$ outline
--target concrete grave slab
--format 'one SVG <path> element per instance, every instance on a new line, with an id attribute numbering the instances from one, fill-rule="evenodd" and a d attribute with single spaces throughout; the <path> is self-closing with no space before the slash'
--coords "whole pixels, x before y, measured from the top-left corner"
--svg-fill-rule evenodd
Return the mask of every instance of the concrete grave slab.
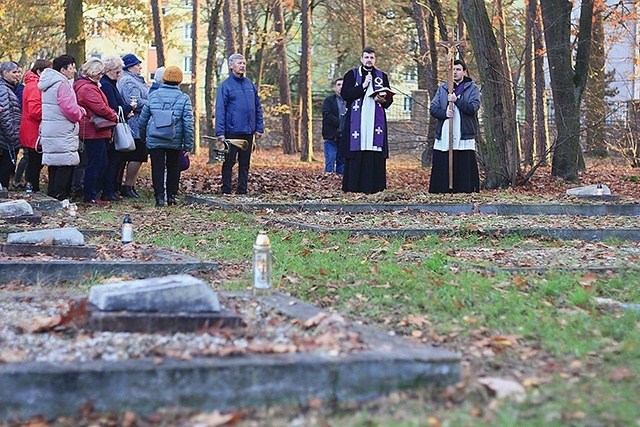
<path id="1" fill-rule="evenodd" d="M 84 237 L 82 233 L 75 228 L 70 227 L 68 228 L 64 228 L 41 230 L 29 231 L 23 232 L 9 233 L 7 237 L 7 243 L 20 244 L 30 244 L 47 243 L 51 240 L 54 245 L 84 245 Z"/>
<path id="2" fill-rule="evenodd" d="M 244 322 L 240 316 L 228 310 L 222 309 L 212 312 L 141 312 L 119 311 L 102 311 L 92 304 L 88 304 L 87 309 L 89 313 L 85 322 L 82 327 L 94 331 L 130 332 L 145 333 L 167 333 L 194 332 L 211 327 L 220 328 L 236 328 L 244 326 Z"/>
<path id="3" fill-rule="evenodd" d="M 618 229 L 564 229 L 542 228 L 515 228 L 511 229 L 486 229 L 475 234 L 502 236 L 516 235 L 527 236 L 542 236 L 565 240 L 602 241 L 612 238 L 633 241 L 640 241 L 640 228 Z M 328 233 L 347 232 L 352 235 L 358 235 L 412 237 L 422 237 L 432 235 L 449 235 L 458 231 L 454 230 L 437 228 L 431 229 L 406 229 L 398 228 L 392 229 L 332 228 L 291 221 L 281 221 L 274 217 L 269 219 L 273 222 L 300 229 Z"/>
<path id="4" fill-rule="evenodd" d="M 92 245 L 72 245 L 74 246 L 58 245 L 28 244 L 11 244 L 7 243 L 0 246 L 0 252 L 9 255 L 46 255 L 75 258 L 91 258 L 97 255 L 97 248 Z"/>
<path id="5" fill-rule="evenodd" d="M 29 259 L 22 261 L 0 261 L 0 281 L 16 280 L 32 284 L 41 283 L 47 284 L 72 281 L 99 276 L 116 276 L 136 278 L 142 278 L 185 273 L 197 271 L 216 272 L 218 268 L 217 263 L 209 261 L 202 261 L 196 258 L 159 249 L 151 249 L 143 251 L 144 260 L 113 260 L 107 261 L 85 260 L 55 260 L 41 261 L 34 259 Z"/>
<path id="6" fill-rule="evenodd" d="M 96 285 L 91 288 L 89 301 L 103 311 L 164 312 L 212 312 L 220 310 L 220 304 L 217 295 L 206 282 L 186 274 L 161 277 L 155 277 L 143 279 Z"/>
<path id="7" fill-rule="evenodd" d="M 14 200 L 0 203 L 0 218 L 7 217 L 11 217 L 27 215 L 33 215 L 33 209 L 31 205 L 26 201 L 21 199 L 22 200 Z"/>
<path id="8" fill-rule="evenodd" d="M 594 216 L 606 215 L 627 216 L 640 216 L 640 205 L 634 204 L 619 204 L 605 203 L 609 201 L 615 201 L 620 198 L 616 196 L 596 199 L 602 204 L 574 204 L 568 203 L 527 205 L 509 204 L 393 204 L 386 203 L 372 204 L 342 204 L 320 203 L 288 203 L 284 204 L 266 203 L 235 203 L 231 201 L 217 198 L 212 196 L 186 195 L 184 200 L 189 203 L 214 206 L 224 210 L 243 211 L 267 210 L 282 211 L 338 211 L 352 213 L 376 211 L 393 211 L 410 210 L 436 212 L 457 215 L 463 213 L 482 213 L 500 215 L 571 215 Z"/>
<path id="9" fill-rule="evenodd" d="M 611 192 L 608 186 L 603 184 L 597 184 L 593 185 L 585 186 L 573 188 L 566 190 L 566 195 L 587 196 L 594 196 L 611 195 Z"/>
<path id="10" fill-rule="evenodd" d="M 147 358 L 114 362 L 98 361 L 68 363 L 30 362 L 0 364 L 0 419 L 28 418 L 39 413 L 48 418 L 76 414 L 84 404 L 91 403 L 95 411 L 131 410 L 142 415 L 153 413 L 159 408 L 177 406 L 209 411 L 279 403 L 303 404 L 314 397 L 329 401 L 372 398 L 381 394 L 413 387 L 431 388 L 456 383 L 461 376 L 460 355 L 431 347 L 403 338 L 390 336 L 387 332 L 366 326 L 351 323 L 345 327 L 359 329 L 363 341 L 370 342 L 375 349 L 335 356 L 324 353 L 296 353 L 204 358 L 200 357 L 189 360 Z M 258 301 L 273 310 L 278 310 L 302 322 L 323 310 L 277 292 Z"/>

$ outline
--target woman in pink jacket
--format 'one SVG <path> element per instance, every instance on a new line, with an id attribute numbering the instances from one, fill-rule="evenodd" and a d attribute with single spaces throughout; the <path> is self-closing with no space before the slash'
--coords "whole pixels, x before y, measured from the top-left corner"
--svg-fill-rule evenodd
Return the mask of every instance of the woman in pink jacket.
<path id="1" fill-rule="evenodd" d="M 40 76 L 45 69 L 52 67 L 52 62 L 45 59 L 37 59 L 31 69 L 24 75 L 25 88 L 23 92 L 23 102 L 22 117 L 19 135 L 21 144 L 23 148 L 28 150 L 28 163 L 26 173 L 26 181 L 31 184 L 34 192 L 40 192 L 39 182 L 42 165 L 42 148 L 37 147 L 40 134 L 40 126 L 42 119 L 42 92 L 38 87 Z"/>
<path id="2" fill-rule="evenodd" d="M 90 58 L 80 69 L 81 78 L 74 83 L 74 89 L 76 93 L 79 105 L 87 109 L 87 114 L 80 122 L 80 138 L 84 143 L 84 147 L 87 157 L 87 164 L 85 172 L 83 194 L 85 203 L 101 205 L 106 204 L 97 197 L 99 182 L 106 169 L 108 163 L 107 152 L 107 143 L 111 137 L 112 129 L 98 129 L 94 124 L 94 115 L 115 122 L 117 121 L 117 115 L 109 105 L 106 97 L 98 85 L 105 69 L 104 64 L 98 58 Z"/>

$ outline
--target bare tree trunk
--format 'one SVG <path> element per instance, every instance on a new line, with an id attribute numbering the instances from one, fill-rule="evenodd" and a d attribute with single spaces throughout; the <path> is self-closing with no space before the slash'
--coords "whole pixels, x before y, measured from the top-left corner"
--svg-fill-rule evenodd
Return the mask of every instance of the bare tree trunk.
<path id="1" fill-rule="evenodd" d="M 199 30 L 200 24 L 199 20 L 200 16 L 200 0 L 192 0 L 192 31 L 191 35 L 192 39 L 191 74 L 191 97 L 194 120 L 194 151 L 196 155 L 200 155 L 200 114 L 198 82 L 199 50 Z"/>
<path id="2" fill-rule="evenodd" d="M 243 55 L 247 55 L 247 52 L 245 52 L 246 47 L 244 34 L 245 28 L 244 4 L 243 0 L 237 0 L 237 14 L 238 18 L 237 35 L 237 40 L 238 52 Z"/>
<path id="3" fill-rule="evenodd" d="M 300 61 L 299 95 L 301 100 L 300 144 L 302 148 L 301 155 L 301 161 L 308 162 L 313 162 L 312 117 L 311 68 L 311 55 L 310 35 L 311 13 L 310 0 L 301 0 L 301 18 L 302 22 L 301 31 L 301 35 L 302 53 Z"/>
<path id="4" fill-rule="evenodd" d="M 544 46 L 541 19 L 541 12 L 537 0 L 529 0 L 536 3 L 536 19 L 534 25 L 534 67 L 535 89 L 535 148 L 537 161 L 544 165 L 548 165 L 548 157 L 549 137 L 547 117 L 546 77 L 544 67 Z"/>
<path id="5" fill-rule="evenodd" d="M 585 95 L 586 112 L 585 116 L 586 122 L 586 147 L 593 155 L 604 157 L 608 155 L 606 143 L 605 139 L 604 124 L 606 113 L 605 88 L 606 87 L 605 78 L 605 49 L 604 22 L 603 11 L 601 7 L 597 7 L 594 11 L 592 50 L 589 66 L 588 80 Z"/>
<path id="6" fill-rule="evenodd" d="M 362 49 L 364 49 L 367 45 L 367 37 L 366 14 L 366 0 L 360 0 L 360 7 L 361 29 L 361 35 Z"/>
<path id="7" fill-rule="evenodd" d="M 586 83 L 590 47 L 593 10 L 593 0 L 584 0 L 581 5 L 580 24 L 577 40 L 577 50 L 574 70 L 572 66 L 571 21 L 572 4 L 568 2 L 555 0 L 541 0 L 542 13 L 548 60 L 550 67 L 551 86 L 553 94 L 557 132 L 552 163 L 552 175 L 557 176 L 569 181 L 578 181 L 578 171 L 584 170 L 584 159 L 580 143 L 580 102 Z"/>
<path id="8" fill-rule="evenodd" d="M 265 42 L 265 36 L 268 30 L 268 25 L 270 18 L 271 12 L 269 7 L 266 8 L 264 19 L 264 23 L 263 30 L 261 38 L 260 47 L 256 53 L 257 72 L 256 73 L 256 86 L 258 89 L 261 87 L 262 81 L 264 64 Z"/>
<path id="9" fill-rule="evenodd" d="M 86 56 L 86 42 L 84 30 L 83 11 L 83 0 L 65 0 L 65 26 L 66 48 L 66 53 L 74 57 L 76 61 L 77 69 L 85 62 Z"/>
<path id="10" fill-rule="evenodd" d="M 159 67 L 164 67 L 165 65 L 164 30 L 164 21 L 161 7 L 160 0 L 151 0 L 152 18 L 153 22 L 154 36 L 154 42 L 156 47 L 157 65 Z"/>
<path id="11" fill-rule="evenodd" d="M 518 139 L 517 126 L 513 94 L 509 77 L 504 75 L 505 65 L 483 0 L 463 0 L 461 12 L 466 24 L 475 52 L 484 52 L 477 56 L 478 66 L 483 87 L 483 97 L 485 133 L 485 143 L 482 148 L 487 188 L 494 189 L 514 185 L 519 170 Z"/>
<path id="12" fill-rule="evenodd" d="M 215 89 L 216 74 L 217 38 L 219 27 L 220 10 L 222 5 L 223 0 L 213 0 L 208 2 L 209 16 L 208 29 L 207 33 L 208 39 L 208 45 L 206 65 L 205 88 L 206 130 L 208 135 L 214 134 L 214 117 Z M 209 145 L 209 163 L 215 162 L 215 154 Z"/>
<path id="13" fill-rule="evenodd" d="M 533 30 L 536 17 L 536 9 L 537 4 L 533 0 L 528 0 L 526 6 L 525 36 L 524 43 L 524 88 L 525 100 L 524 104 L 525 114 L 525 120 L 522 129 L 522 154 L 525 165 L 531 166 L 533 163 L 533 153 L 535 129 L 535 109 L 534 88 L 533 65 Z"/>
<path id="14" fill-rule="evenodd" d="M 274 26 L 274 30 L 277 34 L 277 44 L 276 49 L 277 53 L 278 73 L 279 99 L 281 110 L 282 136 L 283 140 L 283 154 L 289 154 L 296 152 L 296 148 L 292 117 L 291 113 L 292 109 L 291 101 L 290 78 L 288 64 L 286 44 L 286 32 L 284 24 L 284 17 L 281 0 L 275 0 L 273 12 Z"/>
<path id="15" fill-rule="evenodd" d="M 225 49 L 226 59 L 228 59 L 232 54 L 237 53 L 236 46 L 233 23 L 232 5 L 231 4 L 232 0 L 224 0 L 223 9 L 223 21 L 225 41 Z"/>
<path id="16" fill-rule="evenodd" d="M 439 85 L 438 72 L 438 60 L 436 42 L 436 17 L 434 13 L 430 13 L 428 20 L 427 33 L 428 39 L 429 52 L 431 59 L 430 63 L 431 69 L 431 77 L 428 81 L 429 101 L 434 97 Z M 429 118 L 427 130 L 427 148 L 426 153 L 423 153 L 423 160 L 422 164 L 431 166 L 432 162 L 432 153 L 435 140 L 435 135 L 437 123 L 437 120 L 429 114 Z"/>
<path id="17" fill-rule="evenodd" d="M 434 80 L 433 71 L 433 67 L 431 63 L 430 48 L 428 39 L 429 35 L 425 18 L 423 7 L 418 0 L 412 0 L 413 17 L 415 21 L 418 36 L 419 46 L 418 73 L 418 89 L 423 90 L 428 90 L 430 82 Z M 429 125 L 433 120 L 428 111 L 426 104 L 420 111 L 426 111 L 426 117 L 417 117 L 418 125 L 416 129 L 424 143 L 425 148 L 422 153 L 422 166 L 427 167 L 431 165 L 431 161 L 433 144 L 429 144 L 429 137 L 428 133 Z M 428 102 L 426 98 L 421 101 Z"/>

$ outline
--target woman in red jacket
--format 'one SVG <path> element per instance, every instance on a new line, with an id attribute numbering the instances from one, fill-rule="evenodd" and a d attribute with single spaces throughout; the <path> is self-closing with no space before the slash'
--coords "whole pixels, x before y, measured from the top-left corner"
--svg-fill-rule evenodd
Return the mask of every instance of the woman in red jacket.
<path id="1" fill-rule="evenodd" d="M 42 167 L 42 150 L 37 147 L 39 136 L 39 130 L 42 119 L 42 92 L 38 87 L 39 78 L 43 70 L 52 67 L 52 62 L 44 59 L 37 59 L 31 69 L 24 75 L 25 87 L 23 92 L 22 111 L 22 116 L 19 135 L 21 146 L 28 150 L 28 163 L 26 173 L 26 182 L 31 184 L 34 192 L 40 192 L 39 182 L 40 174 Z"/>
<path id="2" fill-rule="evenodd" d="M 104 64 L 98 58 L 91 58 L 79 69 L 82 77 L 74 83 L 74 89 L 78 100 L 78 104 L 87 110 L 87 115 L 81 120 L 79 133 L 80 139 L 84 144 L 87 158 L 87 163 L 85 172 L 83 194 L 85 203 L 101 205 L 106 203 L 97 199 L 98 185 L 108 163 L 107 154 L 107 143 L 111 136 L 112 128 L 99 129 L 94 125 L 95 115 L 113 122 L 117 122 L 117 115 L 110 107 L 106 97 L 97 84 L 104 73 Z"/>

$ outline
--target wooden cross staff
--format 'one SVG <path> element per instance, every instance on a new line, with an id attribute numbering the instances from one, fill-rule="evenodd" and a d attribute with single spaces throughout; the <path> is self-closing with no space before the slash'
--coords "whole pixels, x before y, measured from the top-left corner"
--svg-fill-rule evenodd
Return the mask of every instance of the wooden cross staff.
<path id="1" fill-rule="evenodd" d="M 459 41 L 442 41 L 437 43 L 438 46 L 445 47 L 447 50 L 447 59 L 449 63 L 448 88 L 448 93 L 450 96 L 453 92 L 454 88 L 453 69 L 456 49 L 460 46 L 464 46 L 467 42 L 457 40 Z M 449 154 L 448 159 L 449 185 L 449 189 L 453 190 L 454 185 L 453 184 L 453 122 L 452 118 L 449 118 Z M 453 110 L 453 102 L 449 100 L 447 108 Z"/>

